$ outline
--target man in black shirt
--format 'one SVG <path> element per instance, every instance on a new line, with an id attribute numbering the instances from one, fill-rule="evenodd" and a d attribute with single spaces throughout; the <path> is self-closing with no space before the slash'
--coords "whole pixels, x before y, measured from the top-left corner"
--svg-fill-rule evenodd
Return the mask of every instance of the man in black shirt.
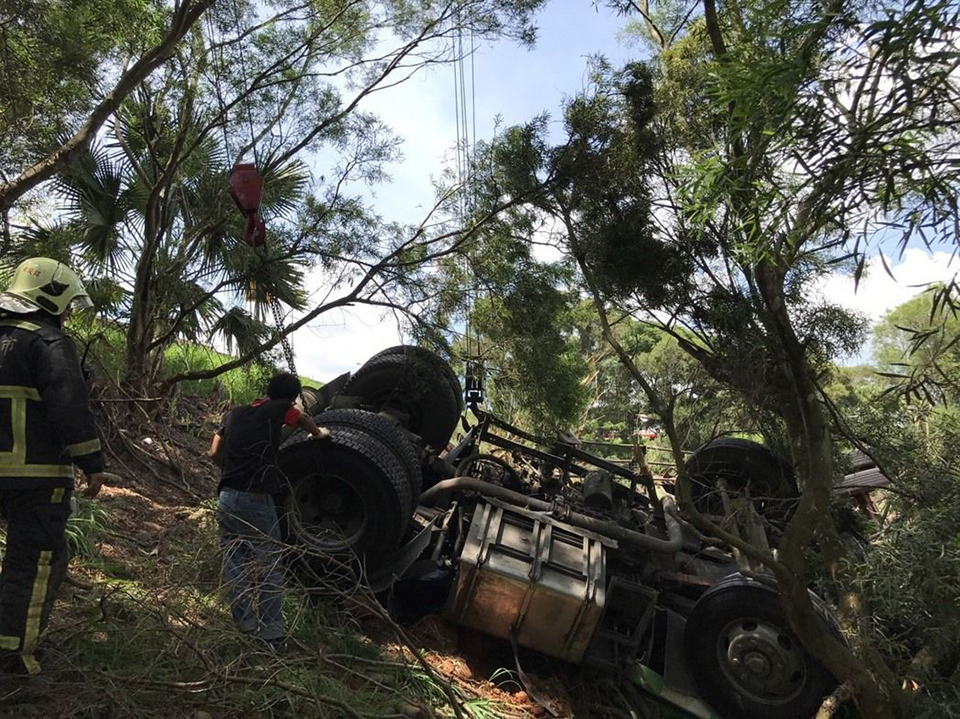
<path id="1" fill-rule="evenodd" d="M 287 426 L 299 427 L 317 438 L 329 438 L 329 430 L 319 428 L 309 416 L 300 412 L 293 404 L 301 391 L 299 379 L 291 373 L 281 373 L 271 379 L 266 396 L 246 406 L 234 408 L 227 413 L 211 444 L 210 455 L 221 467 L 218 518 L 223 556 L 223 572 L 230 599 L 233 619 L 241 633 L 257 634 L 274 649 L 279 648 L 284 636 L 282 604 L 282 579 L 279 524 L 274 495 L 282 486 L 276 460 L 282 427 Z"/>

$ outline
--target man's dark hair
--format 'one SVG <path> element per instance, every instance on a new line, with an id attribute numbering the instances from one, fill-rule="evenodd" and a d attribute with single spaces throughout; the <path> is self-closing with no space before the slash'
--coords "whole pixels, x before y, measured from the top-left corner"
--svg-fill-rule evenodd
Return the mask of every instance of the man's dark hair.
<path id="1" fill-rule="evenodd" d="M 267 390 L 268 397 L 275 400 L 279 399 L 296 400 L 300 394 L 302 389 L 300 379 L 295 375 L 288 372 L 276 374 L 270 381 Z"/>

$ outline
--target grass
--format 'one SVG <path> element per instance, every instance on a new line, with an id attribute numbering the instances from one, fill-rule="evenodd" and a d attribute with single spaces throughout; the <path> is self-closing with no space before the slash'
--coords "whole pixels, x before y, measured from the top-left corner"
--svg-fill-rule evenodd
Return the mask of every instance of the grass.
<path id="1" fill-rule="evenodd" d="M 75 492 L 73 496 L 75 507 L 67 523 L 65 534 L 73 556 L 91 559 L 95 556 L 95 543 L 107 517 L 107 512 L 101 507 Z"/>
<path id="2" fill-rule="evenodd" d="M 257 641 L 235 632 L 219 582 L 219 552 L 217 532 L 211 512 L 201 513 L 188 532 L 178 537 L 159 555 L 116 544 L 105 512 L 83 526 L 84 546 L 92 551 L 73 560 L 71 572 L 99 583 L 94 591 L 84 592 L 66 587 L 44 644 L 46 651 L 41 693 L 17 692 L 8 695 L 0 685 L 0 699 L 13 715 L 95 719 L 122 716 L 131 719 L 168 719 L 193 716 L 204 710 L 216 719 L 248 717 L 334 718 L 366 719 L 403 716 L 404 707 L 432 704 L 435 717 L 451 716 L 440 691 L 416 668 L 385 655 L 380 647 L 362 636 L 350 614 L 332 604 L 316 604 L 289 586 L 285 606 L 290 640 L 287 651 L 275 656 Z M 111 513 L 123 512 L 115 504 Z"/>
<path id="3" fill-rule="evenodd" d="M 224 398 L 233 403 L 244 404 L 262 396 L 270 377 L 281 369 L 282 358 L 269 355 L 260 360 L 225 372 L 214 379 L 188 381 L 181 383 L 180 388 L 184 394 L 204 396 L 219 390 Z M 119 328 L 99 322 L 92 324 L 81 319 L 68 324 L 68 329 L 76 337 L 79 349 L 98 374 L 106 375 L 118 384 L 122 381 L 126 343 L 125 337 Z M 209 346 L 186 342 L 175 342 L 164 351 L 163 374 L 169 376 L 186 371 L 203 371 L 217 368 L 236 359 Z M 320 388 L 323 383 L 308 377 L 299 376 L 304 387 Z"/>

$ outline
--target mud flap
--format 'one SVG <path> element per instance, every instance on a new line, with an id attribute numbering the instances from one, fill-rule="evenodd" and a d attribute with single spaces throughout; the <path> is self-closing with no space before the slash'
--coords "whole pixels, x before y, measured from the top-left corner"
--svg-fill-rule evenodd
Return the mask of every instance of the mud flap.
<path id="1" fill-rule="evenodd" d="M 531 699 L 546 711 L 553 717 L 559 717 L 559 713 L 555 709 L 552 702 L 543 698 L 534 688 L 528 677 L 522 669 L 519 659 L 516 631 L 510 633 L 510 639 L 514 656 L 516 672 L 524 690 Z"/>
<path id="2" fill-rule="evenodd" d="M 378 569 L 368 576 L 368 584 L 374 593 L 379 593 L 390 589 L 397 580 L 401 579 L 417 560 L 430 543 L 431 535 L 435 528 L 436 520 L 444 515 L 438 514 L 409 542 L 400 548 Z"/>

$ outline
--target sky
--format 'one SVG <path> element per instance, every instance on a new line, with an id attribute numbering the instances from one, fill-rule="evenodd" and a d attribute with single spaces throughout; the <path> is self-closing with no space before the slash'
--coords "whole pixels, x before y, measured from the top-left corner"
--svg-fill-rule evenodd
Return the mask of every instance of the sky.
<path id="1" fill-rule="evenodd" d="M 616 65 L 636 56 L 636 49 L 616 40 L 625 22 L 605 8 L 594 8 L 588 0 L 551 0 L 537 18 L 538 38 L 533 50 L 506 41 L 477 47 L 473 60 L 477 139 L 491 139 L 498 115 L 503 127 L 524 122 L 546 111 L 556 118 L 563 100 L 585 88 L 588 56 L 602 54 Z M 370 190 L 368 199 L 382 217 L 399 222 L 418 222 L 435 199 L 432 180 L 440 176 L 456 145 L 457 131 L 453 67 L 436 67 L 420 73 L 398 86 L 366 98 L 359 108 L 379 115 L 403 141 L 402 160 L 386 167 L 392 181 Z M 346 371 L 354 371 L 375 352 L 403 341 L 396 319 L 379 308 L 361 306 L 328 312 L 292 336 L 299 374 L 326 382 Z M 319 270 L 308 277 L 309 290 L 324 284 Z"/>
<path id="2" fill-rule="evenodd" d="M 585 88 L 588 56 L 602 54 L 616 66 L 638 57 L 640 49 L 635 42 L 617 40 L 626 21 L 605 8 L 596 8 L 587 0 L 551 0 L 537 17 L 538 39 L 533 50 L 505 42 L 477 47 L 472 64 L 475 89 L 476 139 L 489 139 L 493 134 L 496 116 L 504 126 L 525 122 L 546 111 L 556 122 L 563 100 Z M 453 67 L 437 67 L 420 73 L 401 85 L 368 97 L 360 108 L 378 114 L 403 141 L 401 160 L 386 167 L 393 180 L 368 192 L 368 199 L 382 217 L 401 222 L 417 222 L 433 201 L 432 179 L 440 175 L 455 146 L 457 132 Z M 325 314 L 292 336 L 299 374 L 325 382 L 344 372 L 354 370 L 375 352 L 403 341 L 396 318 L 379 308 L 357 307 Z M 857 289 L 850 277 L 835 275 L 824 279 L 816 289 L 824 298 L 863 313 L 873 321 L 922 290 L 918 283 L 947 279 L 960 270 L 960 264 L 944 252 L 931 253 L 921 248 L 910 248 L 900 258 L 888 259 L 895 281 L 885 272 L 878 258 L 873 258 Z M 870 360 L 869 345 L 859 355 L 843 359 L 850 365 Z M 309 290 L 323 285 L 324 277 L 316 271 L 308 277 Z"/>

